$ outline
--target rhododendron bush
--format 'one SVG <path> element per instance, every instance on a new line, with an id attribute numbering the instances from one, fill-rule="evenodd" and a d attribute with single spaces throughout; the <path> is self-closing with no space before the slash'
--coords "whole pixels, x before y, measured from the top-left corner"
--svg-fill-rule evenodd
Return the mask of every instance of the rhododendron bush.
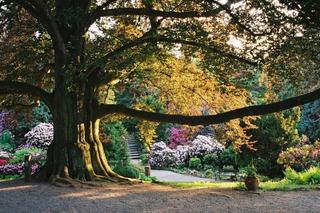
<path id="1" fill-rule="evenodd" d="M 225 147 L 216 140 L 210 137 L 201 135 L 198 135 L 192 142 L 190 150 L 190 156 L 193 157 L 199 157 L 203 156 L 207 154 L 219 153 L 223 151 Z"/>
<path id="2" fill-rule="evenodd" d="M 294 148 L 293 147 L 288 149 L 280 154 L 278 159 L 277 162 L 287 168 L 290 167 L 297 171 L 302 171 L 308 169 L 313 166 L 319 166 L 320 164 L 320 141 L 316 141 L 313 145 L 305 145 L 300 147 Z"/>
<path id="3" fill-rule="evenodd" d="M 25 136 L 27 139 L 26 144 L 30 144 L 33 146 L 41 148 L 46 148 L 50 145 L 53 140 L 53 125 L 49 123 L 40 123 L 30 131 L 29 132 L 25 134 Z"/>
<path id="4" fill-rule="evenodd" d="M 186 164 L 191 157 L 198 157 L 202 158 L 205 154 L 215 154 L 219 153 L 224 150 L 224 146 L 214 139 L 208 136 L 198 135 L 190 144 L 186 145 L 179 145 L 174 149 L 170 148 L 163 142 L 155 143 L 152 147 L 152 149 L 149 155 L 149 162 L 151 167 L 158 168 L 162 168 Z"/>
<path id="5" fill-rule="evenodd" d="M 177 153 L 166 145 L 164 142 L 158 142 L 160 143 L 155 143 L 152 147 L 151 151 L 149 155 L 149 163 L 151 167 L 156 168 L 162 168 L 166 167 L 175 166 L 177 163 L 178 159 L 177 157 Z"/>

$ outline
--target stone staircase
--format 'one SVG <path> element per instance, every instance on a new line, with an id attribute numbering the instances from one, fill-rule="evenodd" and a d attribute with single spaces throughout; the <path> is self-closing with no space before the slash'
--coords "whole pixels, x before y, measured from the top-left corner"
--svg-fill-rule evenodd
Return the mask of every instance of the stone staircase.
<path id="1" fill-rule="evenodd" d="M 140 156 L 139 152 L 138 145 L 133 134 L 130 134 L 128 137 L 127 141 L 129 150 L 130 158 L 132 160 L 140 160 Z"/>

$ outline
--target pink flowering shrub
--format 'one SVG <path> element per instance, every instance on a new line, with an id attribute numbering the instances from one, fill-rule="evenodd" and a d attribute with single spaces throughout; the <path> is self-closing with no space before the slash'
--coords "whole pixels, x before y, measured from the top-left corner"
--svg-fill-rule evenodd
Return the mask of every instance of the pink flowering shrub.
<path id="1" fill-rule="evenodd" d="M 320 162 L 320 141 L 316 141 L 313 145 L 305 145 L 300 147 L 294 148 L 293 147 L 286 150 L 286 151 L 281 152 L 277 161 L 278 163 L 283 165 L 286 168 L 290 167 L 297 171 L 302 171 L 307 169 L 313 166 L 319 166 Z"/>
<path id="2" fill-rule="evenodd" d="M 6 159 L 0 159 L 0 166 L 5 165 L 6 164 L 8 160 Z"/>
<path id="3" fill-rule="evenodd" d="M 32 128 L 29 132 L 25 134 L 25 136 L 27 139 L 26 144 L 27 144 L 40 148 L 46 148 L 50 145 L 53 140 L 53 125 L 49 123 L 41 123 L 36 126 L 37 127 Z"/>
<path id="4" fill-rule="evenodd" d="M 169 147 L 174 149 L 178 146 L 181 145 L 185 145 L 191 142 L 191 139 L 192 135 L 190 131 L 191 130 L 181 128 L 173 127 L 170 130 L 169 140 L 168 143 Z"/>

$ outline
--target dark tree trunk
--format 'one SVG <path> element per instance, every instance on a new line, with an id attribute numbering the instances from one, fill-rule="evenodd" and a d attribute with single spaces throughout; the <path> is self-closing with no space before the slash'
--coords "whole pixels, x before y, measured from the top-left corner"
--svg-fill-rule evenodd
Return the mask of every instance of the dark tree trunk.
<path id="1" fill-rule="evenodd" d="M 64 179 L 94 180 L 103 180 L 115 182 L 124 181 L 134 181 L 131 179 L 123 177 L 113 172 L 109 164 L 102 144 L 99 137 L 99 128 L 100 122 L 95 112 L 98 105 L 94 95 L 94 88 L 88 83 L 83 86 L 79 86 L 77 90 L 73 92 L 68 92 L 66 88 L 64 79 L 61 78 L 56 87 L 54 98 L 54 108 L 53 112 L 54 130 L 54 141 L 48 151 L 47 161 L 44 170 L 44 177 L 53 181 Z"/>

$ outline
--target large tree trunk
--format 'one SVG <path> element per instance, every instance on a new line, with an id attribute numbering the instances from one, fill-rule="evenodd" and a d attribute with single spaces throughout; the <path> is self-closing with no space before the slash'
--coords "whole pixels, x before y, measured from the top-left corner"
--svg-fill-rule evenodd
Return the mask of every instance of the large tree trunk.
<path id="1" fill-rule="evenodd" d="M 54 141 L 48 151 L 47 161 L 44 170 L 44 177 L 53 181 L 69 179 L 89 180 L 105 180 L 114 182 L 125 181 L 134 181 L 131 179 L 123 177 L 113 172 L 109 164 L 102 144 L 99 138 L 99 128 L 100 120 L 96 117 L 95 108 L 98 104 L 94 97 L 94 89 L 88 83 L 84 86 L 79 86 L 76 91 L 71 92 L 67 91 L 65 81 L 62 77 L 56 87 L 54 97 L 54 108 L 53 112 L 54 132 Z"/>

